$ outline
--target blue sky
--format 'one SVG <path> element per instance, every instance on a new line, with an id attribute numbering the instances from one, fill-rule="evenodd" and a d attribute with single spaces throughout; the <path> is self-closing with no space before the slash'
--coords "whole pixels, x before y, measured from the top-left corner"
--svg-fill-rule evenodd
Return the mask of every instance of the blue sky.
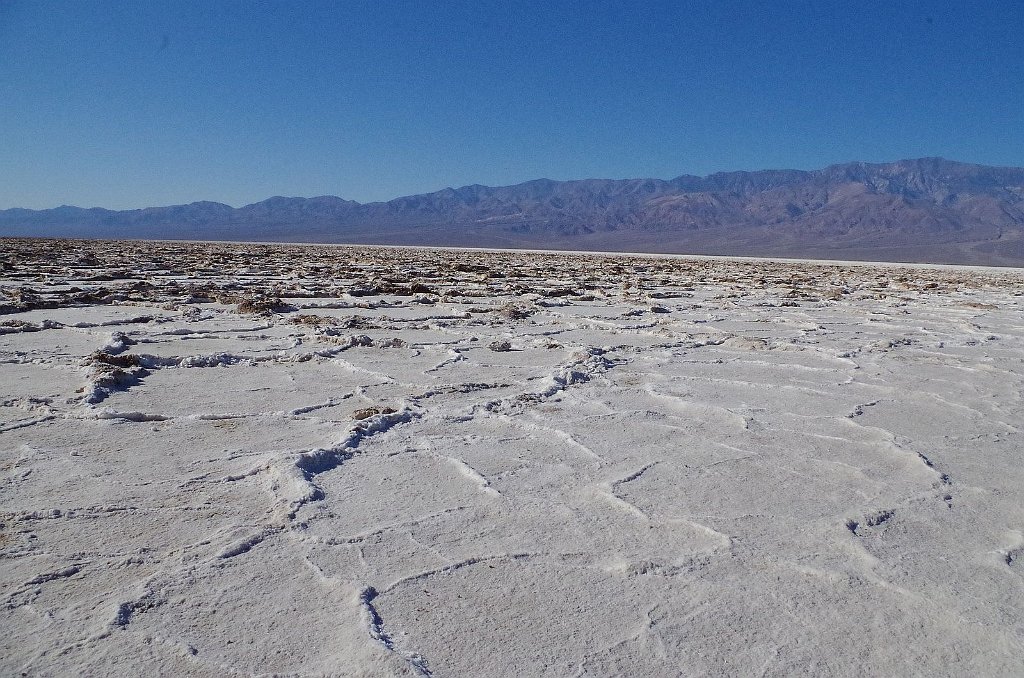
<path id="1" fill-rule="evenodd" d="M 239 205 L 278 195 L 337 195 L 366 202 L 472 183 L 500 185 L 536 178 L 663 177 L 739 169 L 814 168 L 851 160 L 880 161 L 929 155 L 996 165 L 1024 165 L 1024 2 L 739 2 L 501 2 L 479 1 L 197 2 L 75 2 L 0 0 L 0 205 L 40 208 L 65 204 L 126 208 L 209 199 Z"/>

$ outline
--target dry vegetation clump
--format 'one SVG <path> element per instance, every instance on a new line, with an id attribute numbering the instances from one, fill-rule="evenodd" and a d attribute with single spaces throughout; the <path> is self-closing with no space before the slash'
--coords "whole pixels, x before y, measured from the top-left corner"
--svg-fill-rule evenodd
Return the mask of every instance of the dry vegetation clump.
<path id="1" fill-rule="evenodd" d="M 99 288 L 92 291 L 84 291 L 68 296 L 69 303 L 90 305 L 109 304 L 118 301 L 124 301 L 127 297 L 122 294 L 115 294 L 105 288 Z"/>
<path id="2" fill-rule="evenodd" d="M 495 316 L 501 319 L 512 321 L 520 320 L 528 318 L 536 310 L 527 306 L 510 302 L 502 306 L 499 310 L 495 312 Z M 470 312 L 474 312 L 471 308 Z"/>
<path id="3" fill-rule="evenodd" d="M 105 389 L 112 389 L 125 387 L 138 383 L 139 375 L 121 368 L 115 367 L 111 367 L 107 369 L 98 370 L 92 379 L 93 384 L 97 387 Z"/>
<path id="4" fill-rule="evenodd" d="M 92 274 L 92 275 L 85 278 L 83 279 L 90 282 L 107 282 L 132 278 L 134 274 L 127 270 L 123 269 L 113 269 Z"/>
<path id="5" fill-rule="evenodd" d="M 349 287 L 345 292 L 350 296 L 356 297 L 371 296 L 381 294 L 381 290 L 378 286 L 370 284 L 357 284 Z"/>
<path id="6" fill-rule="evenodd" d="M 297 314 L 288 317 L 288 321 L 296 325 L 311 327 L 316 328 L 339 325 L 341 321 L 333 317 L 314 314 Z"/>
<path id="7" fill-rule="evenodd" d="M 217 301 L 217 294 L 216 289 L 208 285 L 190 285 L 181 291 L 186 297 L 183 303 L 212 303 Z"/>
<path id="8" fill-rule="evenodd" d="M 58 305 L 53 302 L 49 302 L 42 297 L 33 290 L 25 287 L 13 287 L 0 290 L 8 301 L 0 301 L 0 314 L 9 314 L 22 312 L 38 308 L 52 308 Z"/>
<path id="9" fill-rule="evenodd" d="M 425 284 L 416 282 L 410 285 L 410 290 L 411 294 L 420 294 L 437 295 L 438 293 L 435 289 Z"/>
<path id="10" fill-rule="evenodd" d="M 359 315 L 353 315 L 349 317 L 338 321 L 337 326 L 346 329 L 377 329 L 381 326 L 371 318 Z"/>
<path id="11" fill-rule="evenodd" d="M 130 354 L 116 355 L 101 351 L 97 351 L 84 360 L 83 364 L 90 368 L 89 380 L 94 388 L 109 390 L 119 389 L 138 384 L 141 378 L 147 375 L 148 371 L 141 366 L 139 356 Z"/>
<path id="12" fill-rule="evenodd" d="M 294 308 L 286 304 L 278 297 L 260 297 L 252 296 L 242 298 L 237 305 L 236 310 L 240 313 L 263 315 L 269 315 L 273 313 L 280 313 L 294 310 Z"/>
<path id="13" fill-rule="evenodd" d="M 579 291 L 569 287 L 555 287 L 557 288 L 543 289 L 538 291 L 538 293 L 545 297 L 554 298 L 573 296 L 579 296 L 580 292 Z"/>
<path id="14" fill-rule="evenodd" d="M 377 415 L 386 414 L 391 414 L 396 412 L 396 410 L 390 407 L 384 407 L 374 406 L 355 410 L 352 414 L 353 420 L 361 421 Z"/>
<path id="15" fill-rule="evenodd" d="M 409 285 L 402 283 L 397 283 L 391 279 L 385 281 L 375 282 L 370 286 L 375 290 L 374 294 L 385 295 L 390 295 L 402 297 L 412 296 L 412 292 Z"/>
<path id="16" fill-rule="evenodd" d="M 132 354 L 125 354 L 115 355 L 102 351 L 96 351 L 88 357 L 87 362 L 93 365 L 107 365 L 122 368 L 133 367 L 137 367 L 141 365 L 139 356 Z"/>

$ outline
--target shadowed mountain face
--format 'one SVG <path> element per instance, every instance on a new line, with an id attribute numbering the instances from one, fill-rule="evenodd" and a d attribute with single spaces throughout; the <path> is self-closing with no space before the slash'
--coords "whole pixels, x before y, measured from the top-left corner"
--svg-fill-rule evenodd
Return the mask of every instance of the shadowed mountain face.
<path id="1" fill-rule="evenodd" d="M 305 199 L 277 197 L 239 208 L 211 202 L 123 211 L 66 207 L 39 211 L 16 209 L 0 211 L 0 235 L 105 238 L 224 239 L 566 249 L 767 256 L 782 256 L 1011 265 L 1024 265 L 1024 168 L 996 168 L 935 159 L 918 159 L 885 164 L 850 163 L 813 171 L 778 170 L 721 173 L 703 177 L 684 175 L 668 181 L 655 179 L 556 181 L 543 179 L 505 187 L 467 186 L 366 205 L 329 196 Z"/>

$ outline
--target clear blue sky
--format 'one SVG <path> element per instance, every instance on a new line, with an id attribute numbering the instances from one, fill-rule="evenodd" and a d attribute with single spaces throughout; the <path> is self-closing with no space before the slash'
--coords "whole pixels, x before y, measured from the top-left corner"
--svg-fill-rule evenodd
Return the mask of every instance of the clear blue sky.
<path id="1" fill-rule="evenodd" d="M 986 164 L 1024 165 L 1024 2 L 866 2 L 796 1 L 620 2 L 362 1 L 264 3 L 143 1 L 127 3 L 29 0 L 0 0 L 0 208 L 72 205 L 123 208 L 211 199 L 238 206 L 274 195 L 336 195 L 365 202 L 471 183 L 510 184 L 533 178 L 663 177 L 737 169 L 814 168 L 851 160 L 881 161 L 932 155 Z"/>

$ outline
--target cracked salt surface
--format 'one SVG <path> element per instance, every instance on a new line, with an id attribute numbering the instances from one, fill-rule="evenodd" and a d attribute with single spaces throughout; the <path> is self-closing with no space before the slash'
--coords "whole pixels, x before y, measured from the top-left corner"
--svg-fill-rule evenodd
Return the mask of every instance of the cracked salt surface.
<path id="1" fill-rule="evenodd" d="M 523 676 L 693 675 L 1019 675 L 1024 672 L 1024 297 L 1021 271 L 445 250 L 159 243 L 76 243 L 6 240 L 0 251 L 0 521 L 0 672 L 15 675 L 496 675 Z"/>

